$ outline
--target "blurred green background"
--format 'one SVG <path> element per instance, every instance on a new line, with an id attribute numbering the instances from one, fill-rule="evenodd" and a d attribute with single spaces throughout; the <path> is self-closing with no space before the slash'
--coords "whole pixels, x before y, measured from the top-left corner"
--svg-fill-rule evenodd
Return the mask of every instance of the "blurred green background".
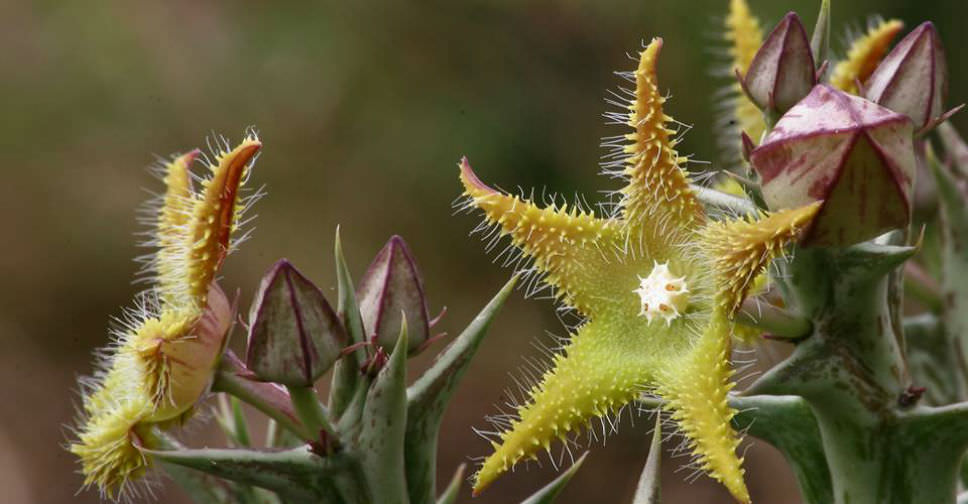
<path id="1" fill-rule="evenodd" d="M 423 270 L 432 308 L 449 307 L 442 328 L 456 334 L 509 276 L 468 235 L 479 217 L 452 214 L 451 204 L 460 191 L 455 162 L 466 153 L 483 179 L 509 189 L 536 187 L 570 196 L 578 191 L 594 202 L 616 183 L 598 176 L 599 138 L 623 131 L 603 124 L 605 90 L 619 85 L 612 72 L 634 66 L 628 56 L 654 35 L 667 40 L 660 63 L 660 86 L 672 95 L 666 111 L 692 126 L 681 150 L 715 163 L 714 92 L 727 83 L 709 72 L 720 66 L 718 33 L 728 0 L 583 1 L 533 2 L 500 1 L 208 2 L 26 2 L 6 0 L 0 7 L 0 223 L 4 236 L 0 254 L 0 381 L 0 485 L 10 503 L 98 502 L 94 492 L 75 493 L 80 484 L 74 460 L 62 449 L 72 412 L 76 377 L 91 372 L 91 350 L 105 344 L 107 323 L 135 294 L 135 207 L 161 185 L 144 171 L 154 157 L 204 146 L 206 136 L 215 131 L 238 141 L 245 126 L 256 125 L 266 146 L 251 180 L 267 187 L 252 240 L 226 262 L 223 284 L 227 291 L 241 288 L 245 308 L 263 271 L 278 258 L 286 256 L 327 291 L 333 289 L 332 238 L 338 224 L 356 277 L 391 233 L 407 238 Z M 501 400 L 502 391 L 545 333 L 565 333 L 549 301 L 525 300 L 520 292 L 507 303 L 449 411 L 441 438 L 441 482 L 460 463 L 487 453 L 489 445 L 472 432 Z M 629 502 L 647 451 L 649 418 L 625 413 L 618 434 L 593 444 L 592 457 L 565 492 L 562 502 Z M 952 81 L 949 105 L 966 101 L 968 70 L 959 51 L 968 41 L 963 25 L 968 6 L 964 1 L 834 0 L 837 49 L 847 26 L 862 27 L 871 13 L 904 19 L 909 29 L 927 18 L 936 21 L 947 48 Z M 797 502 L 795 485 L 780 457 L 762 443 L 752 443 L 747 455 L 750 491 L 757 502 Z M 682 458 L 666 460 L 664 479 L 667 502 L 728 502 L 726 493 L 704 476 L 684 484 L 690 470 L 674 472 Z M 554 477 L 548 463 L 507 475 L 474 503 L 514 502 Z M 768 29 L 786 10 L 798 10 L 811 27 L 818 1 L 750 1 Z M 212 420 L 194 422 L 184 435 L 196 446 L 217 443 Z M 186 502 L 178 490 L 164 483 L 157 490 L 161 502 Z M 955 122 L 968 127 L 964 113 Z"/>

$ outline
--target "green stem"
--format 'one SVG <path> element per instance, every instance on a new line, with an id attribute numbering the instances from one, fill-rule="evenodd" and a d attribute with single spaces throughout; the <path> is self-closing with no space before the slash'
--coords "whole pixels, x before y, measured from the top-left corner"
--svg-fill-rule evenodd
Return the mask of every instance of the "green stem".
<path id="1" fill-rule="evenodd" d="M 289 386 L 288 389 L 293 406 L 299 416 L 310 431 L 316 433 L 323 431 L 333 435 L 337 433 L 329 421 L 327 413 L 318 398 L 314 390 L 310 387 L 305 387 Z M 319 436 L 311 436 L 311 440 Z"/>
<path id="2" fill-rule="evenodd" d="M 264 414 L 273 419 L 281 426 L 303 439 L 309 439 L 314 437 L 299 419 L 289 402 L 289 398 L 285 391 L 272 384 L 256 382 L 240 376 L 234 372 L 223 367 L 217 372 L 212 387 L 212 392 L 223 392 L 233 396 L 252 406 Z"/>

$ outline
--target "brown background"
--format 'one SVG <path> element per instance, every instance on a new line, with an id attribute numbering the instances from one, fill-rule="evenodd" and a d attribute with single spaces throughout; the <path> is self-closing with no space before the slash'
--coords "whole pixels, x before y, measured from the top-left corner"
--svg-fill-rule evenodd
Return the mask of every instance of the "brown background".
<path id="1" fill-rule="evenodd" d="M 331 248 L 334 228 L 341 224 L 350 264 L 357 277 L 390 233 L 405 235 L 423 268 L 432 308 L 449 307 L 442 328 L 456 334 L 508 276 L 468 234 L 479 218 L 452 214 L 451 203 L 459 192 L 455 162 L 466 153 L 484 179 L 508 188 L 538 187 L 570 196 L 580 190 L 592 201 L 616 184 L 598 175 L 599 137 L 623 132 L 603 125 L 604 91 L 619 84 L 611 71 L 633 67 L 626 55 L 656 34 L 667 39 L 660 65 L 661 87 L 673 95 L 666 111 L 693 127 L 681 149 L 715 162 L 713 93 L 726 82 L 708 74 L 719 61 L 718 27 L 728 0 L 607 2 L 423 1 L 289 2 L 15 2 L 0 5 L 0 242 L 0 487 L 10 503 L 97 502 L 94 492 L 75 494 L 80 482 L 73 459 L 61 449 L 72 410 L 75 377 L 91 372 L 90 353 L 105 342 L 107 323 L 133 296 L 135 207 L 160 185 L 143 170 L 154 157 L 204 146 L 204 137 L 214 131 L 238 140 L 245 126 L 257 126 L 266 145 L 252 180 L 267 187 L 253 239 L 226 263 L 223 286 L 242 289 L 245 307 L 264 269 L 285 255 L 328 292 L 334 285 Z M 531 345 L 546 333 L 564 334 L 549 301 L 523 299 L 520 291 L 508 302 L 449 409 L 441 436 L 441 482 L 459 462 L 487 453 L 487 446 L 470 428 L 481 427 L 526 356 L 539 354 Z M 563 496 L 562 502 L 629 502 L 647 450 L 649 418 L 625 414 L 618 435 L 594 444 L 590 459 Z M 848 24 L 859 28 L 874 10 L 904 19 L 910 28 L 926 18 L 936 20 L 949 51 L 952 79 L 950 104 L 965 101 L 968 75 L 960 49 L 967 43 L 964 1 L 834 1 L 837 49 Z M 797 502 L 795 485 L 781 459 L 759 442 L 748 451 L 749 484 L 756 502 Z M 666 502 L 728 502 L 725 492 L 705 477 L 684 485 L 689 470 L 674 472 L 681 459 L 667 459 L 663 477 Z M 503 478 L 474 503 L 515 502 L 554 476 L 546 464 Z M 769 27 L 788 9 L 798 9 L 812 27 L 816 1 L 751 2 Z M 185 436 L 195 446 L 218 443 L 212 422 L 199 421 Z M 182 493 L 166 485 L 158 493 L 162 502 L 185 502 Z M 412 363 L 417 369 L 427 364 L 429 354 Z"/>

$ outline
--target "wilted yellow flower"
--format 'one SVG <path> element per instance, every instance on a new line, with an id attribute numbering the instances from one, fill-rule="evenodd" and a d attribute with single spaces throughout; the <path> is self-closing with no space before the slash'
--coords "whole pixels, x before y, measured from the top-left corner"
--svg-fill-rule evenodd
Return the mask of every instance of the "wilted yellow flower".
<path id="1" fill-rule="evenodd" d="M 84 383 L 83 410 L 75 430 L 77 437 L 68 448 L 80 459 L 85 486 L 95 486 L 107 497 L 118 499 L 131 495 L 136 490 L 130 483 L 144 474 L 150 462 L 139 448 L 151 445 L 155 429 L 183 422 L 208 388 L 224 347 L 233 312 L 224 294 L 212 280 L 233 245 L 232 237 L 247 202 L 240 192 L 261 143 L 253 133 L 232 151 L 226 145 L 219 150 L 199 193 L 193 191 L 190 166 L 199 154 L 197 150 L 175 158 L 163 168 L 166 192 L 152 212 L 153 238 L 150 244 L 158 248 L 147 264 L 154 285 L 138 297 L 138 308 L 128 311 L 112 343 L 104 352 L 97 373 Z"/>

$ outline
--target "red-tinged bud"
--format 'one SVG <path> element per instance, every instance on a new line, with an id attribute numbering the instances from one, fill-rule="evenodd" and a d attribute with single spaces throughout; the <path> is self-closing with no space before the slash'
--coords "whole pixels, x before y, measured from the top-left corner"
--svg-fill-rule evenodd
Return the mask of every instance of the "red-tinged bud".
<path id="1" fill-rule="evenodd" d="M 400 236 L 393 236 L 376 256 L 361 280 L 357 292 L 362 319 L 367 335 L 388 352 L 392 350 L 400 335 L 404 314 L 406 315 L 408 331 L 408 353 L 415 354 L 430 338 L 431 322 L 429 318 L 422 280 L 415 261 L 405 241 Z"/>
<path id="2" fill-rule="evenodd" d="M 250 311 L 249 319 L 250 323 L 246 365 L 258 379 L 290 386 L 309 387 L 335 363 L 347 341 L 347 335 L 338 317 L 327 301 L 319 288 L 306 278 L 287 261 L 283 259 L 276 263 L 263 279 Z"/>
<path id="3" fill-rule="evenodd" d="M 900 113 L 904 114 L 911 118 L 916 128 L 921 128 L 944 113 L 943 107 L 947 92 L 947 67 L 941 42 L 934 25 L 930 22 L 925 22 L 910 33 L 886 56 L 868 80 L 865 95 L 867 99 Z"/>
<path id="4" fill-rule="evenodd" d="M 787 14 L 771 33 L 755 55 L 744 78 L 744 88 L 754 103 L 762 110 L 780 114 L 784 113 L 809 93 L 811 89 L 816 83 L 816 70 L 808 36 L 798 16 L 792 12 Z"/>
<path id="5" fill-rule="evenodd" d="M 852 96 L 826 85 L 817 85 L 810 94 L 782 117 L 760 147 L 751 153 L 752 165 L 761 177 L 764 199 L 771 209 L 795 208 L 820 200 L 825 201 L 802 240 L 806 245 L 843 246 L 867 240 L 893 229 L 902 228 L 910 222 L 912 191 L 916 168 L 913 140 L 913 125 L 905 116 L 858 97 Z"/>

